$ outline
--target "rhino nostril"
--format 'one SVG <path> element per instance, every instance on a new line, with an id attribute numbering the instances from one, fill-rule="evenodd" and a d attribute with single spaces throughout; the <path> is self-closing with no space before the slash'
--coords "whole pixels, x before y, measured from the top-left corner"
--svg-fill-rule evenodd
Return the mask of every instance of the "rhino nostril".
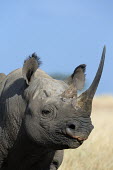
<path id="1" fill-rule="evenodd" d="M 75 130 L 76 126 L 73 124 L 69 124 L 68 127 L 69 129 L 74 130 Z"/>

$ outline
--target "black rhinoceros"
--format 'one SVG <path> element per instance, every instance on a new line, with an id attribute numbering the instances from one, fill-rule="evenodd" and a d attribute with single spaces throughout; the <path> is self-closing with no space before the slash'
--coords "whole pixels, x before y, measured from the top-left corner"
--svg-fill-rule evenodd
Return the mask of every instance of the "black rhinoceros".
<path id="1" fill-rule="evenodd" d="M 12 72 L 6 76 L 2 74 L 0 82 L 0 170 L 53 170 L 57 169 L 60 165 L 62 161 L 63 157 L 63 149 L 74 148 L 78 147 L 87 139 L 93 128 L 90 117 L 92 105 L 92 100 L 96 91 L 98 84 L 100 80 L 103 68 L 105 55 L 105 47 L 104 47 L 99 67 L 95 77 L 90 87 L 83 93 L 79 96 L 77 96 L 77 91 L 83 88 L 85 80 L 85 64 L 80 65 L 76 68 L 71 76 L 67 80 L 63 81 L 58 80 L 54 79 L 41 70 L 39 69 L 40 63 L 40 59 L 34 53 L 25 61 L 22 69 L 18 69 Z"/>

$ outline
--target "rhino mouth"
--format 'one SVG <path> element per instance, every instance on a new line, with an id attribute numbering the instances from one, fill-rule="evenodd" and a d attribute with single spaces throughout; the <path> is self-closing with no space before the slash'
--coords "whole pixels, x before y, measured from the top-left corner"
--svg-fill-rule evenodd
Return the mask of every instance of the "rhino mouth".
<path id="1" fill-rule="evenodd" d="M 79 145 L 79 146 L 83 144 L 84 140 L 80 140 L 77 138 L 70 136 L 66 134 L 65 133 L 65 137 L 72 141 L 78 145 Z M 78 146 L 77 145 L 77 147 L 78 147 Z"/>
<path id="2" fill-rule="evenodd" d="M 67 127 L 66 132 L 66 136 L 71 139 L 76 141 L 77 142 L 81 145 L 87 138 L 83 138 L 79 136 L 77 136 L 73 133 L 75 132 L 73 132 L 69 129 Z"/>
<path id="3" fill-rule="evenodd" d="M 82 145 L 84 141 L 85 140 L 81 140 L 74 136 L 65 135 L 70 139 L 73 140 L 79 144 L 80 145 Z"/>

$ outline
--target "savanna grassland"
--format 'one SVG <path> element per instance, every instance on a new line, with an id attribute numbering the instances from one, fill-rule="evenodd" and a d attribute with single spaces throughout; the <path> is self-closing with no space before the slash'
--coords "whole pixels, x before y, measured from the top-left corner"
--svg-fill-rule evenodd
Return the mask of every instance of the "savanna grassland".
<path id="1" fill-rule="evenodd" d="M 82 146 L 81 145 L 78 149 L 72 150 L 65 150 L 64 160 L 63 161 L 62 166 L 58 169 L 61 170 L 113 170 L 113 96 L 97 96 L 99 97 L 95 97 L 93 101 L 92 117 L 92 121 L 94 126 L 94 129 L 88 139 L 88 140 L 85 141 Z"/>

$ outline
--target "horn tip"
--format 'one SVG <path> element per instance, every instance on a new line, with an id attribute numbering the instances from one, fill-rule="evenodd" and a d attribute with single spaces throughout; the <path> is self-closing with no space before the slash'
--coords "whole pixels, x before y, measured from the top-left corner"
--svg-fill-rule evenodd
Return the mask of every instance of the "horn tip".
<path id="1" fill-rule="evenodd" d="M 104 45 L 103 50 L 104 55 L 106 52 L 106 45 Z"/>
<path id="2" fill-rule="evenodd" d="M 104 45 L 102 53 L 101 63 L 103 61 L 104 63 L 106 51 L 106 46 Z"/>

